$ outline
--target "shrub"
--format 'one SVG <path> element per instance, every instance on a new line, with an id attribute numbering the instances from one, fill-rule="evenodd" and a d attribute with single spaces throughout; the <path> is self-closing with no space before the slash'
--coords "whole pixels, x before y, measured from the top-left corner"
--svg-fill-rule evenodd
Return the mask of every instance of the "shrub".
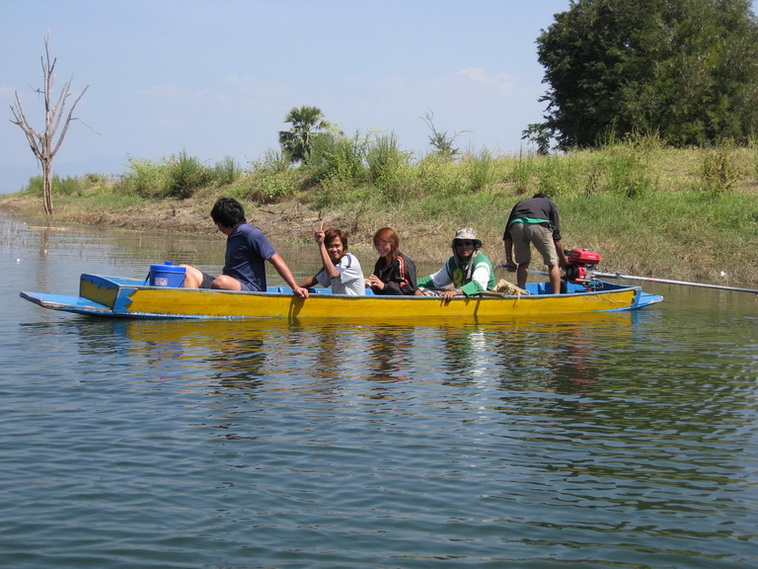
<path id="1" fill-rule="evenodd" d="M 143 197 L 157 197 L 161 195 L 161 189 L 163 185 L 164 172 L 158 164 L 148 160 L 140 160 L 129 156 L 127 163 L 129 171 L 123 174 L 120 182 L 116 184 L 116 189 L 122 191 L 139 195 Z"/>
<path id="2" fill-rule="evenodd" d="M 244 173 L 242 169 L 232 157 L 227 156 L 222 160 L 216 163 L 213 169 L 213 176 L 216 186 L 229 185 L 240 179 Z"/>
<path id="3" fill-rule="evenodd" d="M 515 185 L 516 195 L 532 194 L 535 187 L 534 180 L 538 175 L 535 156 L 531 153 L 524 154 L 521 150 L 512 171 L 511 178 Z"/>
<path id="4" fill-rule="evenodd" d="M 286 197 L 294 195 L 299 187 L 293 171 L 281 172 L 277 172 L 262 170 L 252 174 L 243 186 L 243 191 L 245 196 L 252 201 L 259 203 L 274 203 Z"/>
<path id="5" fill-rule="evenodd" d="M 724 193 L 732 190 L 740 175 L 739 167 L 735 153 L 734 144 L 728 141 L 711 149 L 706 150 L 702 160 L 700 172 L 701 176 L 701 185 L 699 189 L 715 193 Z"/>
<path id="6" fill-rule="evenodd" d="M 188 156 L 184 150 L 177 155 L 170 156 L 167 163 L 168 167 L 167 176 L 167 181 L 164 195 L 183 199 L 193 196 L 194 190 L 207 185 L 213 180 L 213 171 L 205 167 L 197 158 Z"/>
<path id="7" fill-rule="evenodd" d="M 366 151 L 367 142 L 356 133 L 351 139 L 341 135 L 327 134 L 318 137 L 313 144 L 310 164 L 315 167 L 314 178 L 319 181 L 329 179 L 333 179 L 345 183 L 358 185 L 365 177 L 364 159 Z"/>
<path id="8" fill-rule="evenodd" d="M 397 201 L 403 197 L 403 182 L 409 180 L 408 172 L 404 172 L 404 168 L 408 166 L 411 154 L 400 150 L 395 134 L 379 137 L 369 145 L 366 156 L 369 179 L 390 201 Z"/>
<path id="9" fill-rule="evenodd" d="M 188 156 L 184 150 L 177 155 L 172 155 L 158 163 L 147 160 L 139 160 L 129 157 L 128 166 L 131 171 L 123 175 L 121 182 L 117 185 L 119 189 L 136 193 L 144 197 L 166 197 L 187 198 L 192 196 L 195 190 L 212 182 L 214 177 L 213 170 L 206 167 L 196 158 Z"/>
<path id="10" fill-rule="evenodd" d="M 290 168 L 290 160 L 280 151 L 268 149 L 261 160 L 251 162 L 251 169 L 254 171 L 285 172 Z"/>
<path id="11" fill-rule="evenodd" d="M 459 164 L 437 153 L 433 153 L 424 157 L 415 168 L 416 174 L 415 185 L 418 189 L 418 195 L 442 198 L 462 193 L 465 184 L 465 180 Z"/>
<path id="12" fill-rule="evenodd" d="M 71 195 L 81 196 L 84 189 L 84 184 L 81 178 L 75 177 L 67 177 L 62 179 L 54 175 L 53 182 L 53 192 L 64 195 L 73 196 Z"/>
<path id="13" fill-rule="evenodd" d="M 99 186 L 103 185 L 108 182 L 108 178 L 106 175 L 94 173 L 88 173 L 84 176 L 86 183 L 92 186 L 98 185 Z"/>
<path id="14" fill-rule="evenodd" d="M 85 183 L 81 178 L 75 177 L 68 177 L 61 179 L 58 175 L 53 175 L 51 182 L 52 193 L 55 194 L 70 196 L 74 195 L 81 196 L 85 188 Z M 33 195 L 42 195 L 44 182 L 42 176 L 36 176 L 29 179 L 28 185 L 25 190 Z"/>
<path id="15" fill-rule="evenodd" d="M 347 203 L 356 190 L 355 186 L 336 177 L 330 177 L 321 181 L 316 190 L 313 204 L 319 211 L 325 209 Z"/>
<path id="16" fill-rule="evenodd" d="M 469 156 L 466 162 L 467 169 L 469 190 L 474 191 L 482 190 L 492 183 L 494 170 L 493 158 L 489 152 L 484 150 L 477 156 Z"/>

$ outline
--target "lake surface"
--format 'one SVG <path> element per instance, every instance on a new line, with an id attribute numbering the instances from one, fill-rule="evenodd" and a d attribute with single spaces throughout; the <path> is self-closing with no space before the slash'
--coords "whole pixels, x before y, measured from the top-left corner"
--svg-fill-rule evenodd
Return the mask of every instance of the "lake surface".
<path id="1" fill-rule="evenodd" d="M 646 284 L 646 290 L 666 295 L 665 303 L 641 311 L 566 319 L 523 320 L 501 325 L 338 322 L 331 323 L 114 321 L 45 310 L 19 298 L 19 290 L 76 294 L 81 271 L 126 276 L 146 275 L 151 262 L 188 261 L 217 272 L 224 250 L 223 236 L 186 237 L 67 226 L 33 227 L 0 211 L 0 307 L 0 568 L 548 568 L 745 568 L 758 566 L 758 304 L 757 295 Z M 278 247 L 299 278 L 317 269 L 316 250 Z"/>

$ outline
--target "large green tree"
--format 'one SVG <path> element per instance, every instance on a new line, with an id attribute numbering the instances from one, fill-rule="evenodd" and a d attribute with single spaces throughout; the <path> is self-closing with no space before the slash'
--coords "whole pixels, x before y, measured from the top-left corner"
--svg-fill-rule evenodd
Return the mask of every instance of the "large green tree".
<path id="1" fill-rule="evenodd" d="M 758 133 L 758 23 L 748 0 L 574 0 L 568 11 L 556 14 L 555 22 L 537 38 L 539 61 L 546 69 L 544 80 L 550 86 L 541 100 L 548 103 L 543 123 L 529 125 L 524 134 L 544 147 L 547 140 L 554 139 L 560 148 L 595 146 L 610 137 L 622 137 L 630 132 L 656 133 L 667 143 L 675 146 L 703 145 L 727 138 L 742 142 Z"/>
<path id="2" fill-rule="evenodd" d="M 292 125 L 289 130 L 279 132 L 279 143 L 290 162 L 300 162 L 308 165 L 315 137 L 333 130 L 332 125 L 323 119 L 324 115 L 318 107 L 312 106 L 302 106 L 291 109 L 284 120 Z"/>

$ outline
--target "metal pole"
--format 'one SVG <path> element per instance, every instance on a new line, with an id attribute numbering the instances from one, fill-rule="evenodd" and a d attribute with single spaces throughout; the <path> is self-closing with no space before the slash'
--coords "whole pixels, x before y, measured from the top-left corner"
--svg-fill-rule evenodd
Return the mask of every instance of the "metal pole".
<path id="1" fill-rule="evenodd" d="M 606 278 L 632 280 L 637 280 L 651 282 L 689 286 L 696 287 L 709 288 L 732 291 L 758 294 L 758 289 L 744 288 L 710 284 L 648 277 L 629 275 L 625 275 L 618 273 L 607 273 L 595 271 L 590 271 L 587 276 Z M 546 276 L 549 273 L 529 269 L 528 273 Z M 507 268 L 502 263 L 497 266 L 500 268 Z"/>
<path id="2" fill-rule="evenodd" d="M 635 280 L 688 286 L 717 289 L 758 294 L 758 289 L 752 289 L 702 283 L 657 278 L 629 275 L 625 275 L 618 273 L 607 273 L 592 271 L 592 276 L 607 278 L 631 280 Z"/>

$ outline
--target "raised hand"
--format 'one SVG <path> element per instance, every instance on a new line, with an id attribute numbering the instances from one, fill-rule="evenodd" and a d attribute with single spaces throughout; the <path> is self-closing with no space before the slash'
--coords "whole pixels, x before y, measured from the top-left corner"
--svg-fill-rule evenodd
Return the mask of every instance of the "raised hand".
<path id="1" fill-rule="evenodd" d="M 322 222 L 320 228 L 314 232 L 314 239 L 317 244 L 320 245 L 324 243 L 325 236 L 325 232 L 324 230 L 325 226 L 325 222 Z"/>

